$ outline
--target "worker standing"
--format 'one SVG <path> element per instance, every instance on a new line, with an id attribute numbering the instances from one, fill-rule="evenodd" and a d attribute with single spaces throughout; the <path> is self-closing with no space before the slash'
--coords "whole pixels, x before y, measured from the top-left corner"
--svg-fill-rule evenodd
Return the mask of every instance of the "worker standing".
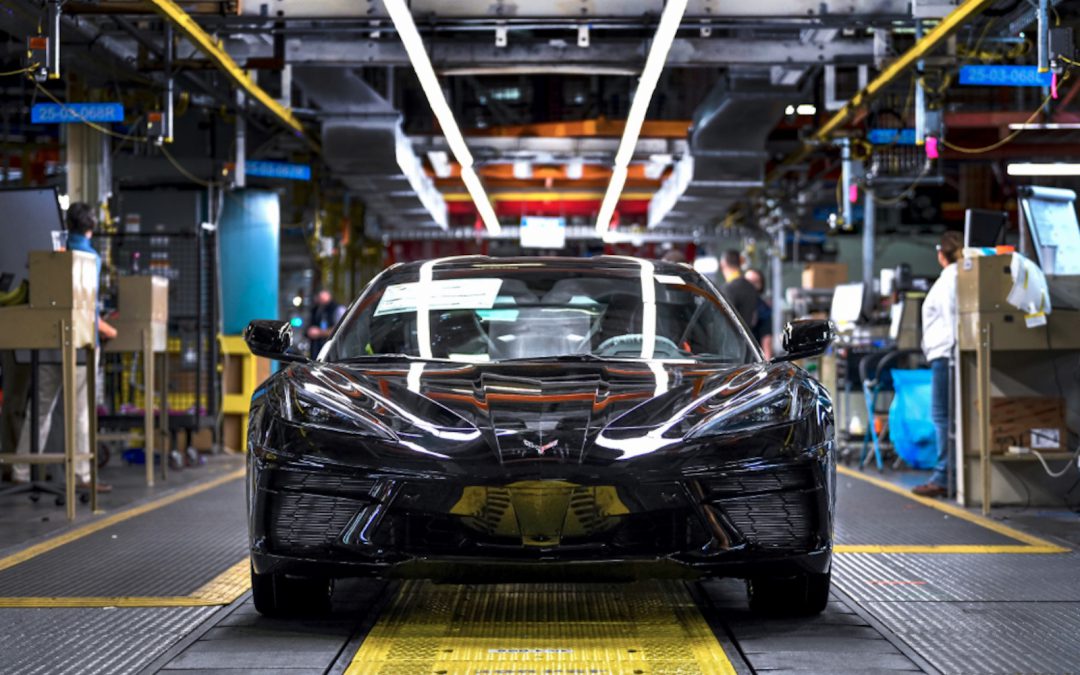
<path id="1" fill-rule="evenodd" d="M 943 235 L 937 249 L 938 261 L 942 268 L 941 274 L 928 293 L 922 306 L 922 321 L 923 327 L 922 350 L 932 370 L 931 417 L 934 424 L 937 449 L 937 463 L 929 481 L 912 489 L 916 495 L 928 497 L 942 497 L 949 493 L 951 477 L 956 473 L 951 469 L 954 460 L 949 450 L 949 396 L 951 372 L 950 364 L 957 337 L 957 265 L 962 249 L 962 237 L 958 232 L 950 231 Z"/>
<path id="2" fill-rule="evenodd" d="M 738 250 L 731 249 L 724 251 L 720 258 L 720 270 L 725 282 L 719 290 L 740 316 L 748 328 L 754 325 L 758 305 L 759 295 L 755 288 L 744 278 L 741 267 L 741 255 Z"/>
<path id="3" fill-rule="evenodd" d="M 37 429 L 39 436 L 38 448 L 44 448 L 51 428 L 52 415 L 62 391 L 62 366 L 57 364 L 43 364 L 38 367 L 37 390 L 38 410 Z M 101 264 L 100 256 L 90 243 L 98 222 L 92 206 L 82 202 L 77 202 L 70 205 L 66 215 L 67 249 L 93 254 L 96 262 L 98 276 L 100 280 Z M 89 454 L 89 411 L 87 405 L 77 405 L 75 422 L 76 454 Z M 98 368 L 96 363 L 76 366 L 76 401 L 85 401 L 87 396 L 87 367 Z M 75 469 L 78 487 L 85 489 L 89 487 L 91 476 L 89 461 L 84 459 L 76 462 Z M 22 427 L 16 449 L 16 454 L 30 454 L 30 431 L 34 425 L 27 421 Z M 24 483 L 30 480 L 29 466 L 25 464 L 14 464 L 12 474 L 13 483 Z M 118 334 L 114 328 L 98 316 L 97 331 L 99 338 L 112 339 Z M 111 486 L 98 481 L 97 492 L 111 492 Z"/>
<path id="4" fill-rule="evenodd" d="M 759 270 L 751 268 L 744 275 L 746 279 L 754 288 L 758 296 L 757 301 L 755 320 L 751 328 L 752 335 L 759 343 L 766 359 L 771 360 L 774 354 L 772 330 L 772 308 L 765 296 L 765 283 L 763 274 Z"/>
<path id="5" fill-rule="evenodd" d="M 336 302 L 329 290 L 324 288 L 316 295 L 316 302 L 312 309 L 309 324 L 306 333 L 310 343 L 310 358 L 316 358 L 332 332 L 333 327 L 338 323 L 345 313 L 346 307 Z"/>

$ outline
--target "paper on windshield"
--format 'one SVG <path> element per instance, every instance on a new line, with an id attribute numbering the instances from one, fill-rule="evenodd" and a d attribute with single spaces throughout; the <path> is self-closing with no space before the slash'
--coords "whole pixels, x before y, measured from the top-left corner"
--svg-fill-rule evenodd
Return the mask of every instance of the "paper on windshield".
<path id="1" fill-rule="evenodd" d="M 427 306 L 431 310 L 478 309 L 489 309 L 494 306 L 503 279 L 496 278 L 475 278 L 471 279 L 457 279 L 435 280 L 422 285 L 418 282 L 391 285 L 387 287 L 374 313 L 375 316 L 399 313 L 416 312 L 421 292 L 427 299 Z"/>

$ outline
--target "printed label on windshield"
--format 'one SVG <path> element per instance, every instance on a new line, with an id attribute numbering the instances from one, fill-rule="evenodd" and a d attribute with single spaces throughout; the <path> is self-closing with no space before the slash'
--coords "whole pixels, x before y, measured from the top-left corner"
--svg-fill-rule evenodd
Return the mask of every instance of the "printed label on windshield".
<path id="1" fill-rule="evenodd" d="M 493 308 L 503 279 L 493 278 L 463 279 L 435 280 L 422 285 L 418 282 L 391 285 L 387 287 L 373 316 L 399 313 L 416 312 L 422 297 L 426 299 L 428 310 L 481 309 Z"/>

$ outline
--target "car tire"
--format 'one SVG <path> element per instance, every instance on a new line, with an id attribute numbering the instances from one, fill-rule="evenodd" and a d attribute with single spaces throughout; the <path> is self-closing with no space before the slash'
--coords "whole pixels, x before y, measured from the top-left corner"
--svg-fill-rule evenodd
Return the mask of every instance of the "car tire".
<path id="1" fill-rule="evenodd" d="M 747 579 L 747 592 L 750 609 L 755 613 L 773 615 L 806 616 L 820 614 L 827 607 L 831 584 L 831 573 L 807 573 L 785 578 L 763 577 Z"/>
<path id="2" fill-rule="evenodd" d="M 274 573 L 260 574 L 251 569 L 252 598 L 257 611 L 266 616 L 307 616 L 329 613 L 332 591 L 331 579 L 318 577 L 291 577 Z"/>

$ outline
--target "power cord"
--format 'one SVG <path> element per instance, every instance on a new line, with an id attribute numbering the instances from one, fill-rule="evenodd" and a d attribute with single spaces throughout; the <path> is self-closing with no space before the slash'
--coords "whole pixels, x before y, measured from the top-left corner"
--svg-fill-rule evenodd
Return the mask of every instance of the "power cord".
<path id="1" fill-rule="evenodd" d="M 1044 458 L 1040 452 L 1034 449 L 1031 450 L 1042 465 L 1047 475 L 1053 478 L 1059 478 L 1065 475 L 1074 465 L 1080 457 L 1080 448 L 1079 446 L 1076 452 L 1075 452 L 1061 471 L 1057 472 L 1052 471 Z"/>

